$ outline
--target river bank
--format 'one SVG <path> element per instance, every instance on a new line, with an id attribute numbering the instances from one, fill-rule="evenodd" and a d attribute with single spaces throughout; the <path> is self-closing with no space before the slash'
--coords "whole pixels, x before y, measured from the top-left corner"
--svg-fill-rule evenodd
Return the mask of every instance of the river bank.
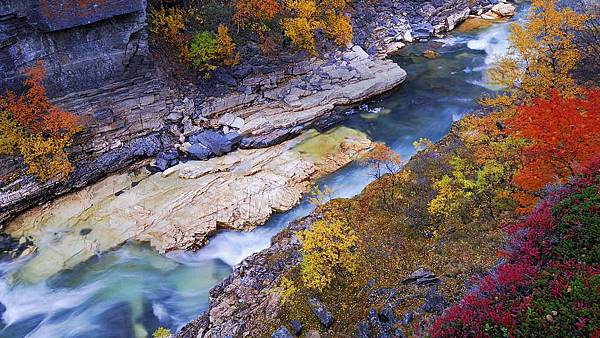
<path id="1" fill-rule="evenodd" d="M 332 52 L 315 59 L 300 53 L 278 56 L 274 59 L 258 54 L 234 68 L 218 72 L 209 80 L 199 79 L 195 82 L 173 77 L 170 71 L 154 60 L 148 38 L 145 1 L 133 0 L 131 6 L 121 6 L 119 1 L 105 1 L 92 12 L 73 10 L 76 15 L 63 17 L 55 15 L 61 6 L 53 5 L 44 11 L 28 1 L 1 6 L 1 25 L 9 34 L 2 37 L 2 45 L 19 51 L 18 55 L 9 54 L 3 66 L 6 70 L 0 80 L 1 88 L 16 89 L 26 67 L 38 60 L 45 61 L 47 73 L 45 84 L 53 101 L 64 109 L 80 116 L 86 129 L 77 136 L 69 152 L 77 169 L 64 181 L 39 183 L 26 173 L 26 169 L 18 158 L 1 158 L 0 222 L 4 223 L 24 210 L 70 191 L 79 189 L 140 160 L 155 157 L 160 171 L 188 158 L 205 159 L 222 153 L 222 149 L 266 147 L 282 142 L 317 124 L 318 120 L 325 118 L 325 125 L 338 122 L 339 118 L 331 119 L 329 115 L 335 106 L 354 104 L 388 91 L 402 82 L 406 75 L 394 63 L 384 59 L 387 54 L 412 41 L 437 36 L 452 29 L 472 12 L 481 11 L 482 5 L 462 0 L 445 0 L 433 5 L 428 2 L 416 1 L 399 4 L 366 2 L 356 9 L 354 20 L 356 43 L 342 52 Z M 198 142 L 206 151 L 189 153 L 185 143 L 193 144 L 197 138 L 189 138 L 207 130 L 215 131 L 222 136 L 207 143 Z M 57 50 L 50 51 L 40 41 L 52 41 Z M 487 0 L 481 3 L 491 8 Z"/>
<path id="2" fill-rule="evenodd" d="M 14 336 L 25 335 L 18 332 L 49 332 L 44 330 L 59 329 L 66 319 L 58 315 L 54 308 L 32 316 L 23 313 L 25 304 L 15 297 L 15 292 L 36 295 L 43 289 L 50 293 L 60 292 L 63 298 L 71 301 L 60 311 L 74 315 L 68 327 L 76 327 L 81 333 L 92 326 L 84 323 L 100 323 L 107 317 L 103 310 L 118 308 L 125 319 L 110 326 L 102 325 L 103 336 L 133 336 L 132 326 L 137 331 L 151 332 L 160 324 L 174 330 L 206 309 L 207 285 L 225 276 L 223 272 L 239 262 L 249 254 L 267 247 L 271 236 L 279 231 L 289 221 L 305 215 L 312 209 L 304 200 L 300 206 L 285 214 L 275 215 L 264 228 L 259 228 L 253 232 L 242 234 L 227 230 L 216 235 L 205 248 L 196 253 L 173 252 L 164 271 L 182 271 L 172 278 L 156 279 L 156 260 L 163 261 L 148 252 L 149 257 L 132 261 L 130 245 L 109 253 L 102 254 L 57 275 L 49 280 L 31 285 L 18 279 L 18 269 L 5 272 L 5 276 L 16 276 L 5 287 L 0 302 L 7 304 L 10 323 L 2 332 Z M 407 49 L 405 54 L 395 61 L 409 70 L 408 82 L 402 89 L 357 109 L 344 125 L 361 130 L 373 140 L 387 143 L 407 158 L 412 154 L 412 142 L 422 137 L 436 140 L 445 135 L 452 121 L 473 108 L 472 98 L 481 94 L 482 72 L 486 58 L 497 51 L 497 35 L 483 32 L 481 36 L 465 36 L 435 41 L 430 44 Z M 335 196 L 349 197 L 359 192 L 371 180 L 361 168 L 351 165 L 329 177 L 322 183 L 332 187 Z M 140 285 L 124 294 L 109 295 L 96 289 L 114 288 L 124 280 L 110 272 L 128 274 L 131 264 L 139 276 L 146 276 L 151 284 Z M 424 50 L 437 48 L 441 54 L 438 59 L 428 59 L 422 56 Z M 89 290 L 85 295 L 80 290 Z M 80 312 L 83 308 L 91 311 Z M 61 331 L 51 331 L 59 335 Z"/>

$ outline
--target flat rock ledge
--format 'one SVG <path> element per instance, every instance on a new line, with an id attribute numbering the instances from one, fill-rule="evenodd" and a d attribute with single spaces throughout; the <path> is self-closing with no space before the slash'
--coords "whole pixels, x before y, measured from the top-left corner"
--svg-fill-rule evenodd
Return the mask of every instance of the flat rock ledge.
<path id="1" fill-rule="evenodd" d="M 20 270 L 21 278 L 31 281 L 39 281 L 63 269 L 72 267 L 98 253 L 108 250 L 129 240 L 146 241 L 161 252 L 179 249 L 195 249 L 205 244 L 209 236 L 221 228 L 248 230 L 267 221 L 273 212 L 287 211 L 297 204 L 314 179 L 332 172 L 347 164 L 371 147 L 371 141 L 363 134 L 347 127 L 339 127 L 324 133 L 309 131 L 296 138 L 272 147 L 261 149 L 244 149 L 205 161 L 191 161 L 173 167 L 162 173 L 151 175 L 144 169 L 109 177 L 95 184 L 24 213 L 7 225 L 6 232 L 16 237 L 30 236 L 37 248 L 35 256 Z"/>

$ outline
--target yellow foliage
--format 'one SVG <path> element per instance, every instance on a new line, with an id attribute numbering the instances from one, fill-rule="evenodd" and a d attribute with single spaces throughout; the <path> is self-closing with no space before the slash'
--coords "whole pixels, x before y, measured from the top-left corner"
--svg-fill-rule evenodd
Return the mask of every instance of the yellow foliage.
<path id="1" fill-rule="evenodd" d="M 294 45 L 316 56 L 316 47 L 315 34 L 316 30 L 322 28 L 327 36 L 332 39 L 339 45 L 346 45 L 352 41 L 352 28 L 349 17 L 344 14 L 348 2 L 345 0 L 329 0 L 317 2 L 316 0 L 285 0 L 284 3 L 288 10 L 294 13 L 292 17 L 284 18 L 282 22 L 284 35 L 290 39 Z"/>
<path id="2" fill-rule="evenodd" d="M 149 8 L 148 15 L 149 31 L 155 36 L 169 45 L 173 46 L 177 51 L 182 62 L 189 62 L 189 48 L 188 46 L 189 38 L 185 33 L 186 18 L 195 17 L 195 12 L 193 8 L 186 10 L 177 7 L 167 8 L 160 7 L 162 8 Z"/>
<path id="3" fill-rule="evenodd" d="M 532 98 L 545 97 L 549 94 L 551 89 L 555 89 L 567 96 L 576 94 L 577 87 L 571 75 L 580 57 L 580 53 L 573 42 L 575 33 L 583 29 L 588 16 L 578 13 L 567 7 L 561 9 L 557 8 L 556 0 L 532 0 L 531 6 L 528 18 L 524 24 L 515 23 L 511 27 L 511 34 L 509 38 L 511 49 L 509 56 L 502 59 L 488 72 L 493 83 L 506 87 L 508 93 L 499 96 L 495 99 L 489 98 L 482 100 L 483 104 L 491 106 L 511 106 L 518 100 L 529 102 Z"/>
<path id="4" fill-rule="evenodd" d="M 293 281 L 286 277 L 284 277 L 280 282 L 279 286 L 274 290 L 280 295 L 282 304 L 288 303 L 298 291 L 298 289 L 295 285 Z"/>
<path id="5" fill-rule="evenodd" d="M 324 31 L 327 36 L 335 41 L 336 44 L 341 45 L 346 45 L 351 43 L 353 35 L 353 30 L 352 26 L 350 22 L 350 18 L 345 15 L 333 14 L 326 17 L 326 23 L 324 26 Z"/>
<path id="6" fill-rule="evenodd" d="M 285 36 L 289 38 L 296 47 L 307 51 L 313 55 L 317 55 L 314 31 L 319 23 L 309 18 L 298 17 L 296 18 L 285 18 L 282 23 Z"/>
<path id="7" fill-rule="evenodd" d="M 240 56 L 238 52 L 236 52 L 236 45 L 230 35 L 228 29 L 225 25 L 221 24 L 218 27 L 216 37 L 218 48 L 218 56 L 222 61 L 225 66 L 233 66 L 238 64 L 240 60 Z"/>
<path id="8" fill-rule="evenodd" d="M 355 251 L 358 242 L 358 238 L 354 231 L 345 223 L 338 220 L 332 221 L 318 221 L 312 224 L 311 228 L 306 230 L 299 234 L 302 244 L 302 248 L 303 260 L 301 264 L 301 274 L 304 285 L 309 288 L 321 291 L 333 281 L 337 273 L 343 271 L 352 274 L 356 271 L 357 265 L 357 255 Z"/>
<path id="9" fill-rule="evenodd" d="M 70 113 L 63 111 L 58 107 L 50 103 L 43 85 L 45 74 L 43 63 L 39 62 L 35 66 L 27 70 L 25 84 L 28 88 L 22 95 L 18 96 L 10 92 L 5 96 L 0 98 L 0 155 L 16 156 L 20 155 L 27 166 L 29 172 L 44 181 L 52 179 L 65 177 L 74 170 L 64 149 L 70 145 L 75 134 L 81 130 L 78 117 Z"/>
<path id="10" fill-rule="evenodd" d="M 3 137 L 0 137 L 0 154 L 13 154 L 17 152 L 19 148 L 19 141 L 25 138 L 24 130 L 20 126 L 18 122 L 14 119 L 11 116 L 8 112 L 4 110 L 0 110 L 0 135 Z M 5 106 L 5 104 L 0 103 L 0 106 Z"/>
<path id="11" fill-rule="evenodd" d="M 28 167 L 29 173 L 37 175 L 41 180 L 45 181 L 54 177 L 59 173 L 68 173 L 72 172 L 74 168 L 68 158 L 68 156 L 63 149 L 71 145 L 71 137 L 69 136 L 46 138 L 40 135 L 31 135 L 27 142 L 20 142 L 19 147 L 19 151 Z"/>
<path id="12" fill-rule="evenodd" d="M 466 196 L 463 190 L 456 187 L 455 183 L 452 178 L 445 174 L 440 180 L 434 182 L 433 186 L 437 193 L 436 197 L 432 200 L 430 202 L 428 206 L 428 210 L 431 214 L 448 218 L 452 217 L 461 207 Z"/>

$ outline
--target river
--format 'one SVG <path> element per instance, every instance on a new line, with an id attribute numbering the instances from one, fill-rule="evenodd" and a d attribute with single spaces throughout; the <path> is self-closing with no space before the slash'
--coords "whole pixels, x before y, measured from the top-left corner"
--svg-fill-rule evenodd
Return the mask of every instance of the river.
<path id="1" fill-rule="evenodd" d="M 291 221 L 310 213 L 313 207 L 305 200 L 291 211 L 273 216 L 267 224 L 250 232 L 223 231 L 212 238 L 209 244 L 197 252 L 173 252 L 163 257 L 147 245 L 139 243 L 128 243 L 117 249 L 97 256 L 71 270 L 62 272 L 40 283 L 30 284 L 20 280 L 17 273 L 24 260 L 0 263 L 0 311 L 2 318 L 0 325 L 0 338 L 32 337 L 49 338 L 61 337 L 76 338 L 148 337 L 158 326 L 168 327 L 174 332 L 184 324 L 200 315 L 207 307 L 209 289 L 224 279 L 235 265 L 251 254 L 269 246 L 270 238 Z M 508 23 L 500 23 L 487 28 L 462 33 L 454 32 L 447 37 L 406 47 L 393 59 L 408 72 L 408 78 L 400 88 L 350 111 L 351 115 L 344 125 L 365 132 L 373 140 L 387 144 L 407 159 L 414 153 L 413 142 L 421 138 L 437 141 L 445 135 L 454 121 L 476 108 L 475 98 L 494 90 L 486 85 L 485 71 L 493 60 L 507 51 Z M 334 197 L 350 197 L 360 192 L 372 179 L 365 170 L 354 163 L 321 180 L 318 185 L 331 187 Z M 436 50 L 440 56 L 431 60 L 421 56 L 424 50 Z M 525 10 L 521 9 L 518 17 L 522 17 Z"/>

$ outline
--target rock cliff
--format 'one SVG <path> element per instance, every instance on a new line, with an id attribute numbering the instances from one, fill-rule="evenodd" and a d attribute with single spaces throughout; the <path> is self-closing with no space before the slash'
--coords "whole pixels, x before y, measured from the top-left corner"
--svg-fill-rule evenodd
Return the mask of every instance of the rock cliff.
<path id="1" fill-rule="evenodd" d="M 244 148 L 259 148 L 273 145 L 295 136 L 324 117 L 327 125 L 339 121 L 330 114 L 335 106 L 352 104 L 389 90 L 402 82 L 406 73 L 392 62 L 369 55 L 358 45 L 344 52 L 332 54 L 323 59 L 307 59 L 300 54 L 283 58 L 273 67 L 265 57 L 255 57 L 232 69 L 217 73 L 208 83 L 200 78 L 197 83 L 176 83 L 152 62 L 148 45 L 145 9 L 146 3 L 142 0 L 107 0 L 100 2 L 68 0 L 57 2 L 42 0 L 13 1 L 0 0 L 0 89 L 19 91 L 24 69 L 31 66 L 38 60 L 43 60 L 47 69 L 46 87 L 55 104 L 82 117 L 85 128 L 69 151 L 77 169 L 66 181 L 40 183 L 26 173 L 19 158 L 0 158 L 0 222 L 4 223 L 23 210 L 69 191 L 83 187 L 107 175 L 142 159 L 157 156 L 157 166 L 162 170 L 177 163 L 179 158 L 204 159 L 223 153 L 213 151 L 189 153 L 190 147 L 197 143 L 208 149 L 207 144 L 199 142 L 196 136 L 204 130 L 214 130 L 224 135 L 229 133 L 227 149 Z"/>

